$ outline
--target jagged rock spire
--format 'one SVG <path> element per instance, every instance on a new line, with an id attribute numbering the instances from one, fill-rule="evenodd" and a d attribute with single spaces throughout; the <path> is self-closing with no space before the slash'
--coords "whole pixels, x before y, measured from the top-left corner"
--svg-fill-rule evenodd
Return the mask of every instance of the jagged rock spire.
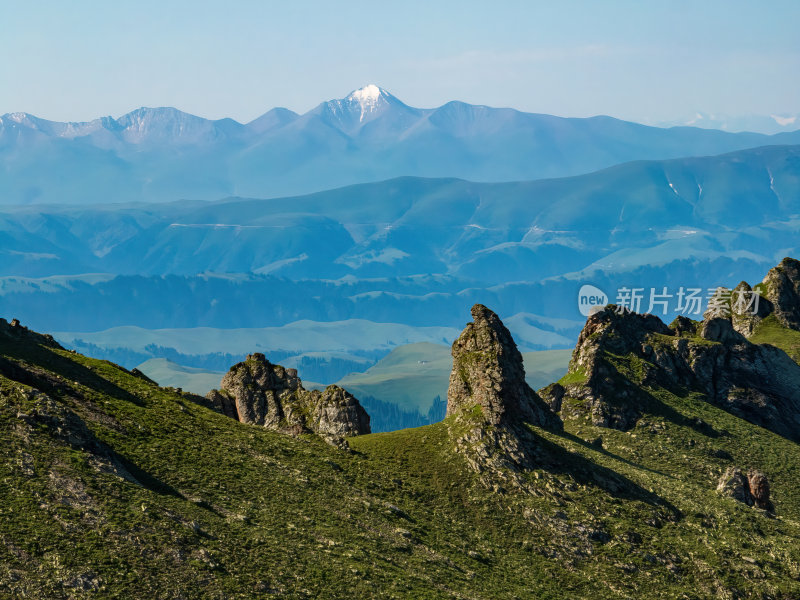
<path id="1" fill-rule="evenodd" d="M 448 391 L 447 416 L 479 406 L 486 421 L 494 425 L 507 424 L 522 421 L 546 427 L 555 425 L 558 420 L 526 382 L 522 356 L 508 330 L 497 315 L 483 304 L 475 304 L 471 310 L 473 321 L 467 325 L 452 347 L 453 364 Z"/>
<path id="2" fill-rule="evenodd" d="M 481 304 L 475 304 L 471 311 L 473 318 L 452 346 L 453 363 L 448 394 L 447 416 L 452 417 L 450 432 L 454 439 L 456 451 L 462 454 L 488 487 L 498 489 L 508 485 L 524 489 L 525 483 L 519 472 L 536 466 L 539 460 L 537 436 L 525 425 L 528 423 L 553 429 L 562 429 L 561 421 L 526 383 L 522 357 L 508 330 L 496 314 Z"/>

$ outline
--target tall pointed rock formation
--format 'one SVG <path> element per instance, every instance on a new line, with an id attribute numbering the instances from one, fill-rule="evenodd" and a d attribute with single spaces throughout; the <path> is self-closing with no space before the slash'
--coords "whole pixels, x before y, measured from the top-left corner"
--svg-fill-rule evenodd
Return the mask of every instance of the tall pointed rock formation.
<path id="1" fill-rule="evenodd" d="M 536 465 L 536 436 L 527 424 L 553 429 L 561 429 L 561 421 L 526 383 L 522 357 L 508 330 L 494 312 L 479 303 L 471 308 L 472 320 L 452 346 L 453 365 L 448 392 L 447 416 L 452 417 L 451 432 L 456 441 L 456 449 L 464 455 L 473 469 L 488 477 L 486 483 L 496 486 L 498 477 L 506 483 L 521 482 L 516 472 Z"/>
<path id="2" fill-rule="evenodd" d="M 473 321 L 467 325 L 452 347 L 453 367 L 449 381 L 447 416 L 479 406 L 485 420 L 494 425 L 506 425 L 523 422 L 545 427 L 557 426 L 558 419 L 530 387 L 526 382 L 522 356 L 508 330 L 496 314 L 482 304 L 475 304 L 471 310 Z"/>

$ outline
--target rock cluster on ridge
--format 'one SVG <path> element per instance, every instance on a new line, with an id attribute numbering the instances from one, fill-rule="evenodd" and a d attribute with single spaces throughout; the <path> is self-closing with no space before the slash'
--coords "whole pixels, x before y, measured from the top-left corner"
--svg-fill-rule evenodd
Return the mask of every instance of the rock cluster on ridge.
<path id="1" fill-rule="evenodd" d="M 775 308 L 768 298 L 761 296 L 757 290 L 753 290 L 749 284 L 743 281 L 732 292 L 732 309 L 729 315 L 722 315 L 722 318 L 730 318 L 733 329 L 746 337 L 752 335 L 757 327 Z"/>
<path id="2" fill-rule="evenodd" d="M 750 336 L 764 319 L 772 314 L 782 326 L 800 331 L 800 261 L 787 257 L 782 260 L 780 264 L 770 270 L 761 283 L 752 288 L 747 282 L 742 282 L 732 290 L 720 287 L 710 303 L 710 309 L 703 315 L 706 321 L 712 318 L 723 318 L 730 321 L 735 330 L 745 336 Z"/>
<path id="3" fill-rule="evenodd" d="M 515 471 L 533 466 L 536 451 L 533 433 L 526 427 L 526 423 L 552 429 L 560 429 L 562 424 L 559 418 L 527 384 L 521 355 L 510 333 L 496 314 L 482 304 L 476 304 L 471 308 L 472 320 L 452 345 L 453 365 L 448 389 L 447 416 L 455 417 L 451 429 L 455 434 L 457 450 L 465 456 L 472 468 L 481 473 L 490 473 L 494 476 L 504 471 Z"/>
<path id="4" fill-rule="evenodd" d="M 738 416 L 795 441 L 800 441 L 800 367 L 783 351 L 773 346 L 752 344 L 742 332 L 752 332 L 759 322 L 773 311 L 786 323 L 791 323 L 794 315 L 800 315 L 800 301 L 794 306 L 796 292 L 800 285 L 800 262 L 786 259 L 765 278 L 767 293 L 749 320 L 736 320 L 736 314 L 714 308 L 707 311 L 703 322 L 699 323 L 680 316 L 668 327 L 658 317 L 621 311 L 612 305 L 589 317 L 580 335 L 560 394 L 578 401 L 570 403 L 570 409 L 588 413 L 595 425 L 625 430 L 632 428 L 645 410 L 648 402 L 648 388 L 663 388 L 679 392 L 693 391 L 702 393 L 708 401 Z M 749 294 L 748 284 L 741 284 L 736 289 Z"/>
<path id="5" fill-rule="evenodd" d="M 800 330 L 800 261 L 788 257 L 783 259 L 779 265 L 770 270 L 760 285 L 762 294 L 769 303 L 771 311 L 780 323 L 789 328 Z"/>
<path id="6" fill-rule="evenodd" d="M 347 436 L 370 433 L 370 418 L 356 398 L 340 387 L 332 384 L 322 391 L 304 389 L 295 369 L 289 369 L 270 363 L 262 353 L 254 353 L 232 367 L 222 379 L 219 390 L 211 390 L 206 397 L 218 411 L 240 421 L 294 434 L 314 432 L 333 445 L 342 446 Z"/>

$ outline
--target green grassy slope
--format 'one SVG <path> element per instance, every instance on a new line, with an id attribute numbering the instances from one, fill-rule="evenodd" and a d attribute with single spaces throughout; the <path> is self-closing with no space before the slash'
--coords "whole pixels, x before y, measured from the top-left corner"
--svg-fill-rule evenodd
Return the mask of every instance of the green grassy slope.
<path id="1" fill-rule="evenodd" d="M 255 597 L 326 598 L 621 598 L 796 597 L 800 590 L 800 516 L 799 447 L 703 402 L 656 392 L 666 410 L 645 417 L 631 433 L 595 428 L 582 419 L 567 419 L 563 436 L 542 431 L 541 466 L 527 475 L 535 489 L 528 495 L 484 488 L 451 447 L 447 423 L 351 439 L 353 454 L 337 450 L 308 435 L 297 439 L 234 421 L 104 362 L 36 345 L 0 340 L 0 497 L 0 595 L 45 598 L 251 598 Z M 716 479 L 729 464 L 763 469 L 773 482 L 774 517 L 716 494 Z M 715 449 L 730 452 L 734 461 L 714 457 Z M 602 435 L 602 449 L 585 441 Z M 711 429 L 694 426 L 700 417 Z"/>
<path id="2" fill-rule="evenodd" d="M 768 315 L 757 327 L 749 339 L 751 342 L 759 344 L 770 344 L 781 349 L 785 352 L 796 362 L 800 362 L 800 332 L 784 327 L 780 324 L 774 315 Z"/>

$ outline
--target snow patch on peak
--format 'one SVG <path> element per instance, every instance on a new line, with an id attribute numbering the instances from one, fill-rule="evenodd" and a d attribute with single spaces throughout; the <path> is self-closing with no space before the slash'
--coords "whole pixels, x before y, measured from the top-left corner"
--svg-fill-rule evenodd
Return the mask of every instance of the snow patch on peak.
<path id="1" fill-rule="evenodd" d="M 350 97 L 355 100 L 363 103 L 376 102 L 382 94 L 382 90 L 377 86 L 373 84 L 369 84 L 351 93 Z"/>
<path id="2" fill-rule="evenodd" d="M 359 121 L 363 121 L 364 117 L 377 109 L 382 97 L 386 95 L 382 89 L 373 84 L 370 84 L 352 92 L 347 98 L 348 101 L 359 104 L 360 110 L 360 116 Z"/>
<path id="3" fill-rule="evenodd" d="M 13 113 L 6 114 L 11 121 L 21 124 L 25 121 L 29 120 L 29 114 L 22 112 L 17 112 Z"/>

